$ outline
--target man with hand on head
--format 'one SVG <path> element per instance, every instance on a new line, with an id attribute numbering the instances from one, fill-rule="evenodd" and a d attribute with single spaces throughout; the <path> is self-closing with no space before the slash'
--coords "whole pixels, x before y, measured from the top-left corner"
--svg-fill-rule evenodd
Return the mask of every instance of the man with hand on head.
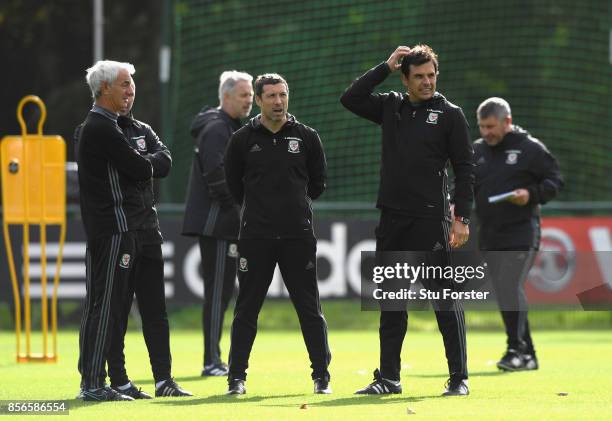
<path id="1" fill-rule="evenodd" d="M 418 45 L 413 47 L 399 46 L 388 59 L 357 78 L 341 97 L 341 103 L 352 112 L 379 125 L 382 131 L 382 151 L 380 183 L 377 206 L 381 211 L 380 221 L 376 231 L 378 256 L 387 251 L 431 252 L 437 266 L 449 265 L 451 248 L 458 248 L 467 242 L 469 234 L 468 226 L 473 196 L 472 151 L 467 122 L 461 109 L 436 91 L 438 72 L 438 58 L 428 45 Z M 374 370 L 374 382 L 355 393 L 360 394 L 386 394 L 402 392 L 400 377 L 402 344 L 407 330 L 407 313 L 405 308 L 394 312 L 385 308 L 381 307 L 379 336 L 380 340 L 380 369 Z M 433 304 L 439 328 L 443 338 L 450 378 L 442 395 L 468 395 L 467 364 L 464 314 L 460 302 L 453 300 L 435 300 Z M 374 88 L 398 70 L 406 93 L 374 93 Z M 446 168 L 449 162 L 455 173 L 454 216 L 451 219 L 450 200 Z M 453 280 L 439 279 L 430 283 L 435 289 L 448 288 L 454 290 L 457 286 Z"/>

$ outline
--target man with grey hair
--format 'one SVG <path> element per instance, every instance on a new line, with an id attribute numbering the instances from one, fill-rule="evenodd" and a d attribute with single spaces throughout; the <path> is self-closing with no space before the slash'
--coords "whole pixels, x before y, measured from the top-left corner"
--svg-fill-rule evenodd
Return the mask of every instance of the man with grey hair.
<path id="1" fill-rule="evenodd" d="M 477 109 L 477 116 L 481 137 L 474 142 L 475 162 L 475 199 L 479 225 L 479 237 L 480 247 L 486 260 L 501 312 L 507 336 L 507 350 L 496 366 L 503 371 L 534 370 L 539 368 L 527 318 L 527 304 L 524 288 L 524 284 L 538 248 L 540 240 L 540 206 L 555 197 L 563 185 L 562 179 L 557 161 L 544 144 L 519 126 L 512 124 L 512 114 L 508 102 L 501 98 L 493 97 L 482 102 Z"/>
<path id="2" fill-rule="evenodd" d="M 227 376 L 227 366 L 222 360 L 219 345 L 224 315 L 235 286 L 237 248 L 236 244 L 239 226 L 239 208 L 226 186 L 224 167 L 224 158 L 226 146 L 230 137 L 241 125 L 240 119 L 246 118 L 250 113 L 253 101 L 252 76 L 244 72 L 226 71 L 221 74 L 218 91 L 220 105 L 216 108 L 204 107 L 195 117 L 190 131 L 194 139 L 194 154 L 188 190 L 182 235 L 198 237 L 201 257 L 204 286 L 204 296 L 202 320 L 204 343 L 204 356 L 202 376 Z"/>
<path id="3" fill-rule="evenodd" d="M 86 79 L 95 101 L 82 127 L 77 157 L 81 212 L 87 240 L 86 263 L 86 300 L 80 332 L 80 349 L 79 366 L 83 399 L 90 401 L 104 401 L 133 400 L 133 398 L 117 392 L 105 384 L 106 373 L 104 368 L 108 356 L 113 333 L 121 329 L 121 320 L 123 296 L 133 265 L 133 258 L 137 251 L 137 239 L 135 231 L 139 228 L 146 213 L 142 206 L 138 184 L 148 182 L 153 174 L 153 167 L 150 161 L 129 145 L 117 122 L 119 115 L 128 113 L 135 90 L 135 85 L 131 75 L 135 73 L 134 65 L 113 61 L 99 61 L 87 70 Z"/>

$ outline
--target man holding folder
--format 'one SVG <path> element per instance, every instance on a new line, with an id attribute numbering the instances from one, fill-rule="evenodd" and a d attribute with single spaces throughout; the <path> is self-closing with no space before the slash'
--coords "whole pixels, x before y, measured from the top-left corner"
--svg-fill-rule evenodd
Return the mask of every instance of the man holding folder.
<path id="1" fill-rule="evenodd" d="M 474 191 L 479 227 L 479 242 L 489 268 L 507 334 L 507 350 L 496 366 L 503 371 L 533 370 L 539 368 L 527 318 L 527 305 L 524 288 L 525 281 L 539 246 L 540 238 L 540 206 L 554 198 L 563 185 L 562 179 L 557 161 L 542 142 L 536 139 L 523 129 L 513 124 L 510 106 L 504 99 L 493 97 L 482 102 L 477 110 L 478 123 L 482 138 L 474 141 L 475 181 Z"/>

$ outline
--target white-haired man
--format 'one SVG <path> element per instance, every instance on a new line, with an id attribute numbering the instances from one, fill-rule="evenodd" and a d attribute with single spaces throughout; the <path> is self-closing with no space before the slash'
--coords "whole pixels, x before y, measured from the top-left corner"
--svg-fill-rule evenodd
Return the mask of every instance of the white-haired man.
<path id="1" fill-rule="evenodd" d="M 86 268 L 87 272 L 86 299 L 80 333 L 80 347 L 79 368 L 83 400 L 101 401 L 134 400 L 130 397 L 119 393 L 105 385 L 105 364 L 108 357 L 112 334 L 121 326 L 121 308 L 124 290 L 127 285 L 136 251 L 137 241 L 135 231 L 139 228 L 144 213 L 137 184 L 150 180 L 153 174 L 152 163 L 129 145 L 117 122 L 119 115 L 127 113 L 136 89 L 131 75 L 135 73 L 134 65 L 113 61 L 99 61 L 87 71 L 86 79 L 95 101 L 82 127 L 77 157 L 81 212 L 87 240 Z"/>
<path id="2" fill-rule="evenodd" d="M 202 318 L 204 345 L 204 356 L 202 376 L 227 376 L 227 365 L 222 361 L 219 343 L 221 337 L 224 314 L 234 290 L 236 274 L 237 240 L 239 225 L 239 208 L 227 188 L 224 171 L 224 158 L 226 146 L 230 137 L 241 125 L 240 119 L 247 117 L 251 110 L 253 99 L 252 76 L 244 72 L 226 71 L 220 75 L 219 92 L 219 104 L 218 108 L 204 107 L 195 117 L 190 131 L 194 139 L 194 153 L 185 212 L 182 235 L 198 236 L 202 262 L 202 272 L 204 283 L 204 298 Z"/>
<path id="3" fill-rule="evenodd" d="M 165 176 L 169 170 L 171 159 L 168 151 L 148 125 L 132 119 L 130 113 L 135 93 L 135 85 L 131 76 L 135 71 L 131 64 L 111 61 L 99 61 L 87 71 L 87 78 L 94 100 L 94 104 L 85 121 L 77 130 L 81 211 L 87 237 L 87 294 L 80 335 L 79 370 L 82 376 L 80 396 L 85 400 L 99 401 L 151 398 L 129 381 L 124 366 L 123 345 L 128 313 L 135 290 L 139 301 L 145 336 L 156 383 L 156 396 L 191 396 L 190 392 L 182 390 L 172 379 L 168 328 L 163 291 L 163 260 L 161 256 L 161 236 L 152 197 L 147 191 L 151 191 L 152 177 Z M 105 387 L 107 361 L 113 388 Z"/>

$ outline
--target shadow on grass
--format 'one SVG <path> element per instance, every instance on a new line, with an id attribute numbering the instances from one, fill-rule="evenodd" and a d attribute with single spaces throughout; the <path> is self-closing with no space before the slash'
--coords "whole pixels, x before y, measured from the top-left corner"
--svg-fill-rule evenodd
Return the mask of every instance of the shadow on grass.
<path id="1" fill-rule="evenodd" d="M 444 398 L 440 395 L 414 396 L 402 396 L 394 395 L 394 397 L 389 397 L 389 395 L 361 395 L 314 402 L 306 402 L 311 408 L 322 407 L 353 406 L 358 405 L 375 405 L 382 404 L 405 403 L 413 403 L 428 399 L 433 399 Z M 295 407 L 297 404 L 265 404 L 264 402 L 263 406 L 276 407 Z"/>
<path id="2" fill-rule="evenodd" d="M 190 376 L 172 377 L 180 386 L 180 382 L 184 381 L 188 381 L 205 380 L 212 379 L 221 378 L 227 381 L 227 376 L 207 376 L 194 375 Z M 137 385 L 144 384 L 148 384 L 154 382 L 153 377 L 145 379 L 130 379 Z"/>
<path id="3" fill-rule="evenodd" d="M 480 377 L 485 377 L 505 375 L 509 373 L 499 370 L 497 371 L 473 372 L 469 372 L 469 378 Z M 446 379 L 450 376 L 447 374 L 411 374 L 405 377 L 426 378 L 437 378 Z"/>
<path id="4" fill-rule="evenodd" d="M 185 398 L 163 400 L 161 399 L 150 402 L 155 405 L 172 406 L 188 406 L 221 403 L 230 403 L 234 404 L 247 403 L 262 402 L 266 400 L 299 397 L 307 396 L 304 394 L 270 395 L 255 395 L 251 396 L 247 394 L 242 396 L 230 395 L 213 395 L 201 398 L 193 398 L 183 399 Z"/>

